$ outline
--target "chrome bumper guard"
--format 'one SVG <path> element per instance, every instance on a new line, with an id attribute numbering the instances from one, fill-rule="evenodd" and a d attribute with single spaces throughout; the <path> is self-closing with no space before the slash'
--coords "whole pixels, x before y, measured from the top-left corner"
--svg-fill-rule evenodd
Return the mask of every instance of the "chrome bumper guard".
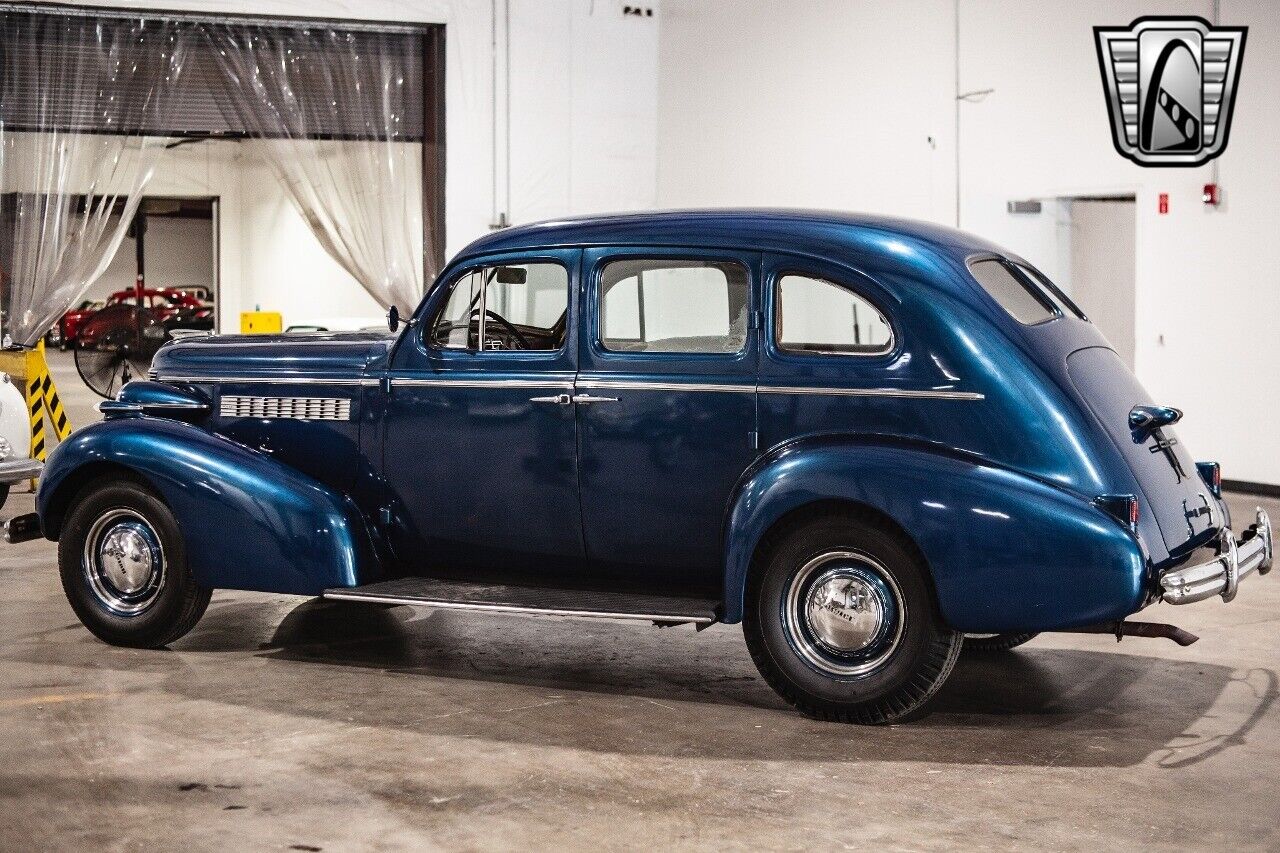
<path id="1" fill-rule="evenodd" d="M 0 484 L 12 484 L 39 477 L 43 464 L 40 460 L 28 458 L 18 458 L 0 462 Z"/>
<path id="2" fill-rule="evenodd" d="M 1257 508 L 1255 522 L 1239 541 L 1228 527 L 1219 533 L 1219 556 L 1207 563 L 1181 568 L 1161 575 L 1162 601 L 1173 604 L 1191 604 L 1219 594 L 1225 602 L 1229 602 L 1236 596 L 1240 581 L 1252 573 L 1266 574 L 1272 567 L 1274 554 L 1273 533 L 1271 523 L 1265 510 Z"/>

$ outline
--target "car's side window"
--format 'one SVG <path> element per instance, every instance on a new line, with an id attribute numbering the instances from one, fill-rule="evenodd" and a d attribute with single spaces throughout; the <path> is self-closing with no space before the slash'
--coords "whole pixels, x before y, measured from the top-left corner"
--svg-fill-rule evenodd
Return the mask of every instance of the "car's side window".
<path id="1" fill-rule="evenodd" d="M 750 282 L 748 270 L 739 263 L 709 260 L 629 259 L 606 263 L 602 271 L 599 293 L 601 345 L 614 352 L 738 354 L 745 346 L 749 320 L 748 297 Z"/>
<path id="2" fill-rule="evenodd" d="M 888 321 L 872 303 L 848 287 L 826 279 L 800 274 L 787 273 L 779 276 L 776 287 L 773 324 L 774 342 L 779 349 L 786 352 L 846 355 L 881 355 L 893 349 L 893 331 Z"/>
<path id="3" fill-rule="evenodd" d="M 1074 316 L 1078 319 L 1088 321 L 1087 317 L 1077 305 L 1069 298 L 1065 292 L 1040 271 L 1026 264 L 1015 262 L 1014 266 L 1021 272 L 1044 289 L 1051 300 L 1055 302 L 1061 310 Z"/>
<path id="4" fill-rule="evenodd" d="M 569 276 L 564 266 L 551 262 L 478 267 L 466 272 L 454 281 L 448 299 L 429 327 L 428 342 L 433 348 L 477 351 L 555 351 L 563 346 L 567 329 L 566 317 L 569 298 Z"/>
<path id="5" fill-rule="evenodd" d="M 1061 312 L 1048 296 L 1033 284 L 1031 280 L 1015 273 L 1005 262 L 992 258 L 974 261 L 969 266 L 972 275 L 995 300 L 1015 319 L 1025 325 L 1035 325 L 1061 316 Z"/>

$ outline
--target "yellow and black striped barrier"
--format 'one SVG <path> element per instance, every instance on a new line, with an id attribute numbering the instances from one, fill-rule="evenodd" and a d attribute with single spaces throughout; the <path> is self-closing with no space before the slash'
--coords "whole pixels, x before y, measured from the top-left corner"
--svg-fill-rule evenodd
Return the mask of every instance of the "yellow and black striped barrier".
<path id="1" fill-rule="evenodd" d="M 48 452 L 45 423 L 47 419 L 59 441 L 64 440 L 70 435 L 72 428 L 48 368 L 43 341 L 36 348 L 20 353 L 4 353 L 0 359 L 0 366 L 23 389 L 30 419 L 31 435 L 30 456 L 35 459 L 45 460 Z"/>
<path id="2" fill-rule="evenodd" d="M 26 371 L 25 382 L 26 396 L 31 425 L 31 457 L 44 461 L 47 454 L 47 443 L 45 437 L 45 423 L 46 415 L 59 441 L 65 440 L 70 434 L 71 427 L 55 385 L 49 372 L 44 352 L 44 345 L 42 341 L 35 349 L 26 353 Z"/>

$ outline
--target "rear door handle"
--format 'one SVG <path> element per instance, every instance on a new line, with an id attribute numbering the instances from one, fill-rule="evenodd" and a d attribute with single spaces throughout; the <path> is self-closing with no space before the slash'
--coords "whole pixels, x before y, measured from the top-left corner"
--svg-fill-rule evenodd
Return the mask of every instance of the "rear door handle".
<path id="1" fill-rule="evenodd" d="M 618 398 L 614 397 L 601 396 L 597 396 L 587 393 L 575 394 L 572 398 L 572 402 L 582 404 L 610 402 L 618 402 Z"/>
<path id="2" fill-rule="evenodd" d="M 572 404 L 573 400 L 569 394 L 565 393 L 547 396 L 535 397 L 530 398 L 530 402 L 537 403 L 554 404 L 562 406 L 568 406 Z"/>

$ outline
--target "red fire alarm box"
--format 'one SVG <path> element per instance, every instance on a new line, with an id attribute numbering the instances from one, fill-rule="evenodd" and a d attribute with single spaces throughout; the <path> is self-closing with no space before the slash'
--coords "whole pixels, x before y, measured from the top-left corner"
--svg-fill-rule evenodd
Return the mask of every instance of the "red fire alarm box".
<path id="1" fill-rule="evenodd" d="M 1158 212 L 1162 215 L 1168 214 L 1169 210 L 1169 193 L 1160 193 L 1158 197 Z"/>
<path id="2" fill-rule="evenodd" d="M 1216 206 L 1220 203 L 1220 187 L 1215 183 L 1208 183 L 1203 186 L 1202 200 L 1204 204 Z"/>

